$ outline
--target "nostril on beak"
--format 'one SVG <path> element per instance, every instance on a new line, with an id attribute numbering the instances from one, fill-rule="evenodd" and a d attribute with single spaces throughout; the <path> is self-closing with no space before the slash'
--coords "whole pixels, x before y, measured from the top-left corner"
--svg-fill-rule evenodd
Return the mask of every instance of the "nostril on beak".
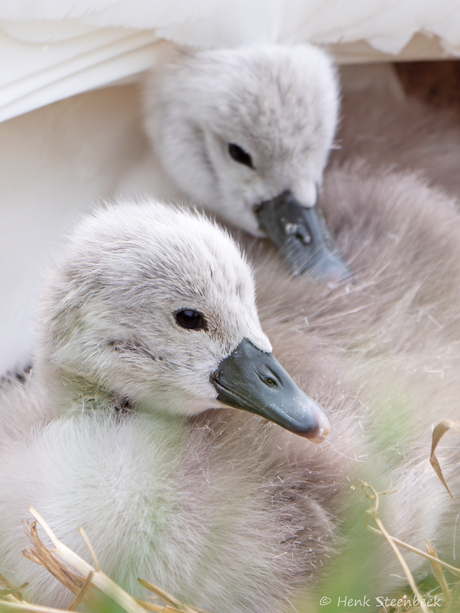
<path id="1" fill-rule="evenodd" d="M 273 378 L 268 376 L 260 375 L 260 378 L 263 383 L 269 387 L 273 388 L 278 387 L 278 382 Z"/>

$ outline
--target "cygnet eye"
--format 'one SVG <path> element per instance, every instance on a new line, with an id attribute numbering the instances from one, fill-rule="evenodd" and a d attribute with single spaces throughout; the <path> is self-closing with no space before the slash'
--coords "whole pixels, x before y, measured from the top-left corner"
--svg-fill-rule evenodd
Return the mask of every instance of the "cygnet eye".
<path id="1" fill-rule="evenodd" d="M 254 168 L 251 156 L 243 149 L 239 146 L 231 142 L 228 146 L 228 150 L 230 155 L 234 160 L 251 168 Z"/>
<path id="2" fill-rule="evenodd" d="M 207 329 L 207 325 L 206 321 L 204 317 L 200 312 L 190 309 L 186 309 L 176 312 L 175 315 L 176 321 L 178 325 L 186 329 L 194 330 Z"/>

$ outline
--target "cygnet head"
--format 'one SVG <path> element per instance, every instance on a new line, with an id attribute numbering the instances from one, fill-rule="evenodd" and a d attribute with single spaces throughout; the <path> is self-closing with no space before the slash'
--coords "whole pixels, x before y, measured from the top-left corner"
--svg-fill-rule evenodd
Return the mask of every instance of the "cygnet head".
<path id="1" fill-rule="evenodd" d="M 271 354 L 271 345 L 261 328 L 257 313 L 251 271 L 232 239 L 215 225 L 198 214 L 177 210 L 155 202 L 139 204 L 125 203 L 105 208 L 86 218 L 76 229 L 63 256 L 49 278 L 41 310 L 37 371 L 58 389 L 61 410 L 83 410 L 86 404 L 96 407 L 120 402 L 141 411 L 163 411 L 171 414 L 190 415 L 225 404 L 258 413 L 287 428 L 319 442 L 329 430 L 327 417 L 317 404 L 299 390 Z"/>
<path id="2" fill-rule="evenodd" d="M 273 45 L 234 49 L 178 51 L 150 76 L 145 89 L 145 107 L 146 127 L 156 152 L 165 169 L 177 186 L 194 201 L 201 204 L 224 220 L 257 236 L 271 235 L 271 224 L 257 215 L 262 204 L 282 196 L 294 200 L 302 210 L 314 207 L 336 128 L 339 96 L 336 74 L 329 58 L 320 50 L 308 45 L 284 46 Z M 316 231 L 309 228 L 310 235 Z"/>

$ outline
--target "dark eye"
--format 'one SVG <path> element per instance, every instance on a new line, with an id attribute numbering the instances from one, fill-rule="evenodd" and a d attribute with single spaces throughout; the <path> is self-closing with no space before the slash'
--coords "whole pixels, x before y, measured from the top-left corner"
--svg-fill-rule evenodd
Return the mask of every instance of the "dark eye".
<path id="1" fill-rule="evenodd" d="M 254 168 L 252 161 L 251 156 L 239 146 L 232 143 L 228 145 L 228 150 L 230 155 L 234 160 L 251 168 Z"/>
<path id="2" fill-rule="evenodd" d="M 178 311 L 175 315 L 177 324 L 185 329 L 198 330 L 207 328 L 206 320 L 200 312 L 194 310 L 188 309 Z"/>

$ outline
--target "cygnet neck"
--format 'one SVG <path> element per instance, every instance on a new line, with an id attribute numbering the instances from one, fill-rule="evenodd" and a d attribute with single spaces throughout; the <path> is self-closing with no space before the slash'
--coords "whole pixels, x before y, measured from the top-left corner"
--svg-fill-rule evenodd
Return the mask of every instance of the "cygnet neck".
<path id="1" fill-rule="evenodd" d="M 79 375 L 65 372 L 58 366 L 52 365 L 50 361 L 46 364 L 41 360 L 37 360 L 33 367 L 36 375 L 36 379 L 46 384 L 46 395 L 54 416 L 80 414 L 86 411 L 110 411 L 117 410 L 126 412 L 132 407 L 126 398 L 121 398 L 112 392 L 105 390 L 95 382 Z"/>

